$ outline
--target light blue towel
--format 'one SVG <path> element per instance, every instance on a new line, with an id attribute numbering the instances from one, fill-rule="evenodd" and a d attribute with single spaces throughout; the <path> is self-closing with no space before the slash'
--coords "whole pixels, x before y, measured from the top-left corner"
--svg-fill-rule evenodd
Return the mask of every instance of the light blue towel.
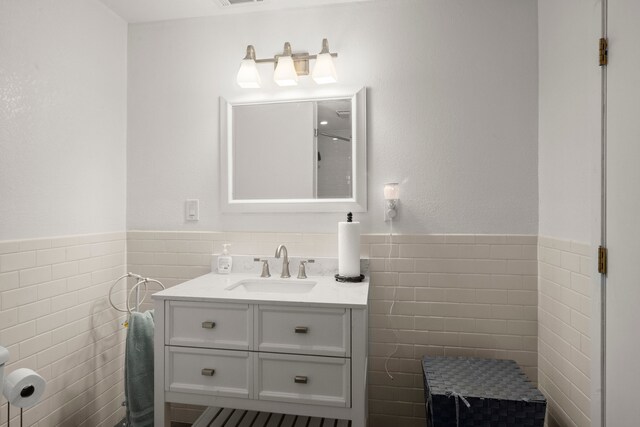
<path id="1" fill-rule="evenodd" d="M 127 422 L 129 427 L 153 427 L 154 415 L 154 319 L 153 309 L 143 313 L 133 312 L 130 316 L 126 339 L 125 362 L 125 393 Z"/>

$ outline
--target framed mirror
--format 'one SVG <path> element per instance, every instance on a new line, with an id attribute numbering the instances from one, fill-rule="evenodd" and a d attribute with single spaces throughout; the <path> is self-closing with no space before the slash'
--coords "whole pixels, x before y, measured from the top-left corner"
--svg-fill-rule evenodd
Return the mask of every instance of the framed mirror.
<path id="1" fill-rule="evenodd" d="M 334 97 L 252 102 L 232 102 L 220 98 L 221 195 L 221 208 L 226 212 L 365 212 L 366 207 L 366 91 L 364 87 L 355 94 Z"/>

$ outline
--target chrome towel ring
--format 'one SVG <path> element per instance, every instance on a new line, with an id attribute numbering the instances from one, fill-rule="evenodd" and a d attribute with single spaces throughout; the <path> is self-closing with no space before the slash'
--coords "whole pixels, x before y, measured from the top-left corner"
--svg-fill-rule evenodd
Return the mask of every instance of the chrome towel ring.
<path id="1" fill-rule="evenodd" d="M 156 284 L 164 290 L 165 286 L 159 281 L 154 279 L 146 278 L 134 273 L 129 272 L 116 280 L 110 288 L 108 297 L 110 305 L 117 311 L 131 314 L 134 309 L 138 310 L 140 305 L 147 298 L 148 284 L 151 283 Z M 127 294 L 126 303 L 126 309 L 119 308 L 112 302 L 112 293 L 118 283 L 122 280 L 132 277 L 136 279 L 136 283 Z M 135 290 L 136 294 L 136 303 L 135 307 L 131 307 L 130 300 Z M 144 294 L 142 300 L 139 299 L 139 292 L 141 288 L 141 284 L 144 288 Z"/>

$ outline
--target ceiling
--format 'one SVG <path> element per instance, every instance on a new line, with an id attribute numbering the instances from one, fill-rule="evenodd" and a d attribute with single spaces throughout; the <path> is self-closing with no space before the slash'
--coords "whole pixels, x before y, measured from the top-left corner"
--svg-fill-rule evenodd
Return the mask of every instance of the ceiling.
<path id="1" fill-rule="evenodd" d="M 219 15 L 241 13 L 245 13 L 292 8 L 303 8 L 323 5 L 369 1 L 373 0 L 99 0 L 104 4 L 129 23 L 136 23 Z"/>

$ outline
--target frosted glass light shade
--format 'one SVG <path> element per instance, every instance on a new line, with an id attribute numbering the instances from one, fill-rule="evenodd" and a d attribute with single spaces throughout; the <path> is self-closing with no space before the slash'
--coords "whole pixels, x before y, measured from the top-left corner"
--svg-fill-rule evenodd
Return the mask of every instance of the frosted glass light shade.
<path id="1" fill-rule="evenodd" d="M 294 66 L 293 60 L 291 56 L 282 56 L 278 58 L 276 68 L 274 72 L 274 81 L 280 86 L 293 86 L 297 85 L 298 81 L 298 76 Z"/>
<path id="2" fill-rule="evenodd" d="M 314 81 L 318 84 L 322 84 L 333 83 L 337 82 L 337 76 L 335 67 L 330 53 L 322 53 L 317 55 L 315 66 L 312 73 L 312 77 Z"/>
<path id="3" fill-rule="evenodd" d="M 240 87 L 245 88 L 261 88 L 261 81 L 256 65 L 255 61 L 251 59 L 243 59 L 241 63 L 239 70 L 237 74 L 237 83 Z"/>
<path id="4" fill-rule="evenodd" d="M 399 198 L 399 187 L 398 183 L 388 183 L 384 185 L 384 196 L 385 200 L 398 200 Z"/>

